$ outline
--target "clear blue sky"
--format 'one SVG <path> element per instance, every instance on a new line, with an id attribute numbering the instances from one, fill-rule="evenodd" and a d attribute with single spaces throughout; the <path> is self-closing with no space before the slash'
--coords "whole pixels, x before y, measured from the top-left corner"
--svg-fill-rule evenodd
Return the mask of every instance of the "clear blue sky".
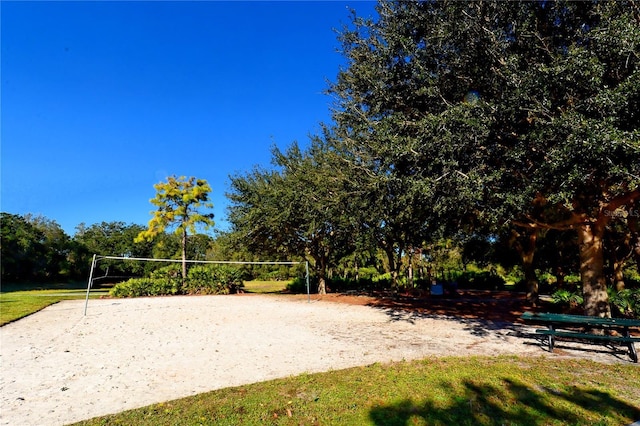
<path id="1" fill-rule="evenodd" d="M 337 51 L 340 47 L 335 30 L 350 22 L 349 8 L 354 8 L 359 16 L 374 16 L 375 3 L 358 1 L 238 2 L 1 2 L 1 211 L 16 214 L 39 214 L 59 223 L 69 235 L 74 235 L 76 225 L 115 221 L 145 225 L 151 217 L 153 185 L 171 175 L 204 177 L 212 187 L 217 227 L 225 228 L 229 175 L 248 171 L 255 165 L 270 166 L 270 147 L 275 144 L 283 149 L 294 141 L 307 144 L 309 134 L 318 132 L 320 122 L 329 122 L 331 99 L 323 93 L 329 80 L 334 81 L 344 59 Z"/>

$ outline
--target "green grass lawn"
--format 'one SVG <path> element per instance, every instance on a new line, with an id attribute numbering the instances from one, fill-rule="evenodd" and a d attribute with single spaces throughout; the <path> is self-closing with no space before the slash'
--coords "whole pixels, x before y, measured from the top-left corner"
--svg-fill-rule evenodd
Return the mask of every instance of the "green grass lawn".
<path id="1" fill-rule="evenodd" d="M 498 357 L 455 357 L 396 363 L 388 365 L 379 364 L 325 373 L 305 375 L 215 391 L 78 423 L 77 425 L 291 425 L 585 425 L 626 425 L 640 419 L 640 367 L 629 364 L 606 365 L 588 361 L 502 356 Z"/>
<path id="2" fill-rule="evenodd" d="M 82 289 L 82 284 L 76 283 L 70 284 L 55 284 L 47 285 L 43 287 L 38 285 L 3 285 L 0 295 L 0 326 L 22 318 L 63 300 L 82 299 L 86 298 L 86 287 Z M 91 291 L 91 298 L 99 297 L 107 294 L 107 290 L 98 289 Z"/>
<path id="3" fill-rule="evenodd" d="M 254 280 L 252 281 L 245 281 L 244 284 L 243 290 L 247 292 L 254 293 L 278 293 L 283 292 L 286 288 L 290 281 L 260 281 Z"/>

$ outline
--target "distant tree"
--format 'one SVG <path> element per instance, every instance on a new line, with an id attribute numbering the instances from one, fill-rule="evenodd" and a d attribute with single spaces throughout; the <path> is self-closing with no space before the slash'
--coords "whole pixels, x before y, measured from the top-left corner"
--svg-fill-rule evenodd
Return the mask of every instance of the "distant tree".
<path id="1" fill-rule="evenodd" d="M 94 254 L 108 256 L 133 257 L 148 257 L 152 255 L 153 244 L 145 241 L 133 242 L 137 235 L 145 229 L 141 224 L 129 224 L 119 221 L 112 222 L 104 222 L 87 226 L 83 223 L 77 226 L 73 240 L 77 245 L 78 256 L 87 269 L 91 262 L 90 257 Z M 139 262 L 128 262 L 104 260 L 101 265 L 110 268 L 110 274 L 123 276 L 134 275 L 141 275 L 146 266 Z"/>
<path id="2" fill-rule="evenodd" d="M 213 204 L 209 202 L 209 195 L 211 188 L 205 179 L 201 179 L 171 176 L 166 181 L 154 185 L 156 196 L 149 201 L 158 208 L 152 213 L 153 217 L 149 222 L 147 229 L 139 233 L 134 242 L 150 241 L 169 228 L 175 228 L 174 233 L 181 238 L 182 277 L 183 285 L 187 275 L 187 256 L 188 234 L 196 234 L 199 227 L 208 229 L 214 225 L 213 213 L 200 212 L 204 208 L 212 208 Z"/>
<path id="3" fill-rule="evenodd" d="M 31 224 L 23 216 L 2 212 L 0 216 L 0 226 L 1 238 L 0 243 L 1 277 L 3 282 L 19 282 L 42 279 L 43 277 L 41 273 L 45 265 L 45 255 L 44 236 L 43 232 Z"/>
<path id="4" fill-rule="evenodd" d="M 64 280 L 77 277 L 73 262 L 74 246 L 69 237 L 57 222 L 40 215 L 36 216 L 29 214 L 23 216 L 6 213 L 1 213 L 1 245 L 2 277 L 3 281 L 10 281 L 19 282 L 31 280 L 42 281 Z"/>
<path id="5" fill-rule="evenodd" d="M 41 232 L 42 238 L 41 242 L 44 250 L 44 257 L 40 271 L 47 280 L 64 279 L 69 278 L 72 274 L 70 261 L 72 248 L 71 239 L 57 222 L 40 215 L 35 215 L 27 214 L 23 218 Z"/>
<path id="6" fill-rule="evenodd" d="M 210 235 L 200 233 L 188 236 L 187 254 L 190 259 L 199 260 L 207 260 L 208 252 L 212 245 L 214 240 Z"/>

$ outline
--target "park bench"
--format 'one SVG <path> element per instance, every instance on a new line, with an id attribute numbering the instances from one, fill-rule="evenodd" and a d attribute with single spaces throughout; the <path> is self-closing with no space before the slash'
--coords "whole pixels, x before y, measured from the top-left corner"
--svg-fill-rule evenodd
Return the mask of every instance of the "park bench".
<path id="1" fill-rule="evenodd" d="M 618 343 L 626 345 L 628 349 L 630 358 L 637 364 L 638 356 L 634 344 L 636 342 L 640 342 L 640 336 L 635 337 L 630 334 L 631 328 L 640 328 L 640 320 L 620 318 L 605 318 L 589 316 L 547 313 L 538 313 L 524 312 L 521 318 L 525 321 L 548 326 L 546 329 L 537 329 L 536 333 L 547 336 L 549 351 L 553 353 L 554 341 L 557 337 L 575 340 L 585 340 L 610 344 Z"/>

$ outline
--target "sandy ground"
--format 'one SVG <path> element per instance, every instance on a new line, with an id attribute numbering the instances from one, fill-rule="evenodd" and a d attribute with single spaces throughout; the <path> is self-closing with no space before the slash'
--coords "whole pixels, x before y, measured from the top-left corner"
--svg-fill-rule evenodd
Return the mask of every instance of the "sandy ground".
<path id="1" fill-rule="evenodd" d="M 539 356 L 547 354 L 535 339 L 524 338 L 521 333 L 530 333 L 533 329 L 522 325 L 473 319 L 458 319 L 380 308 L 276 296 L 216 296 L 90 300 L 87 315 L 83 317 L 84 301 L 67 301 L 51 306 L 36 314 L 0 328 L 0 363 L 1 425 L 60 425 L 217 389 L 310 372 L 326 371 L 374 363 L 448 355 L 473 355 L 522 354 Z M 558 353 L 547 356 L 589 358 L 604 362 L 630 362 L 624 354 L 615 355 L 605 350 L 576 350 L 570 346 L 562 346 Z"/>

